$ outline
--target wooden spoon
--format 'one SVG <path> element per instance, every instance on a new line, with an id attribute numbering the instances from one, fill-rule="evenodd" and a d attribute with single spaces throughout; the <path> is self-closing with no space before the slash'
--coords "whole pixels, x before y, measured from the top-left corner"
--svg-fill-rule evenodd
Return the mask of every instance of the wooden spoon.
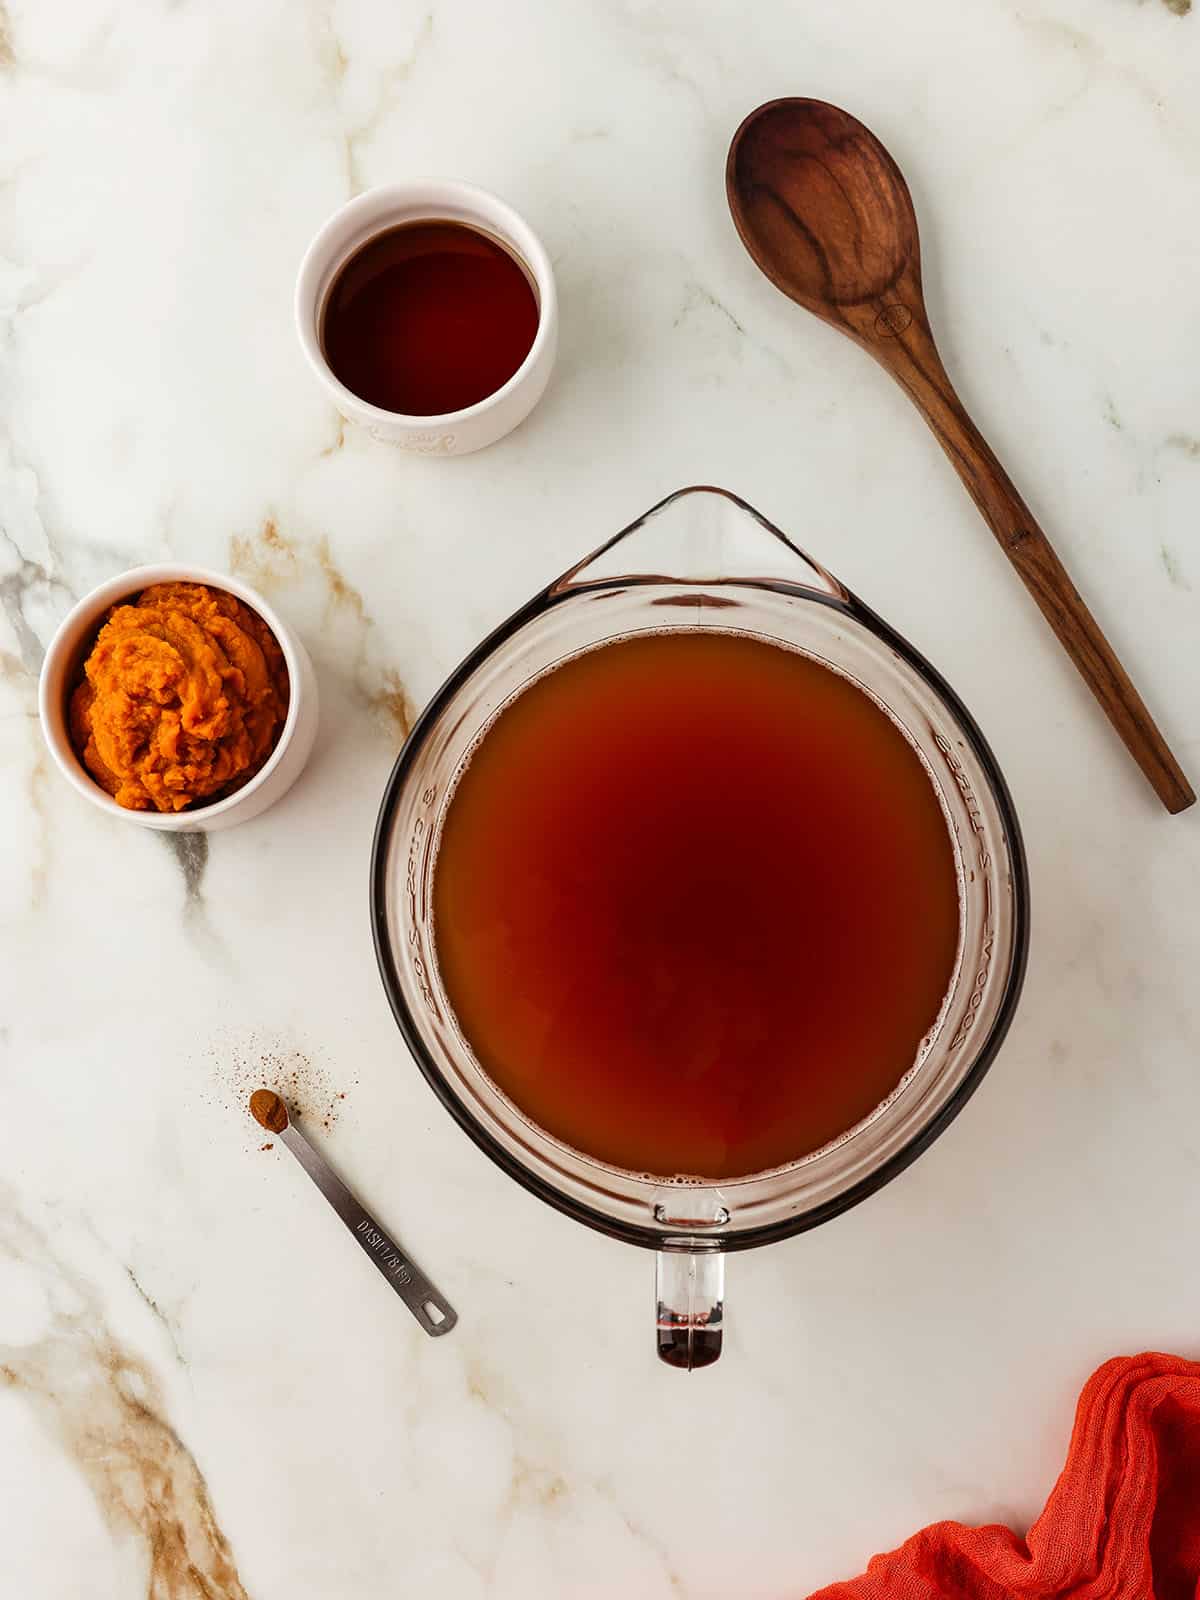
<path id="1" fill-rule="evenodd" d="M 746 118 L 732 140 L 726 174 L 728 200 L 737 230 L 756 264 L 785 294 L 863 346 L 897 379 L 929 424 L 1009 559 L 1126 746 L 1168 810 L 1175 814 L 1194 803 L 1195 793 L 1128 676 L 1038 524 L 958 398 L 939 358 L 923 300 L 917 222 L 906 181 L 887 151 L 862 123 L 834 106 L 810 99 L 786 98 L 763 105 Z"/>

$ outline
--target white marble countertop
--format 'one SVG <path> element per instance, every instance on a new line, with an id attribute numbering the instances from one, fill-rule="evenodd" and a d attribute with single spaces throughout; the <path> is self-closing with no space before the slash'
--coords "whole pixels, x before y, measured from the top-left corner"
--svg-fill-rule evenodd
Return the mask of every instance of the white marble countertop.
<path id="1" fill-rule="evenodd" d="M 114 0 L 11 0 L 1 16 L 0 463 L 0 917 L 0 1593 L 28 1600 L 292 1600 L 771 1597 L 804 1594 L 940 1516 L 1028 1524 L 1058 1472 L 1079 1384 L 1102 1357 L 1134 1348 L 1200 1348 L 1194 1219 L 1200 1186 L 1200 812 L 1169 820 L 1127 760 L 906 400 L 863 355 L 777 295 L 744 256 L 724 208 L 723 161 L 733 127 L 761 99 L 804 92 L 845 104 L 878 131 L 910 178 L 923 228 L 928 299 L 950 372 L 1059 548 L 1193 776 L 1200 772 L 1200 404 L 1195 296 L 1200 266 L 1200 19 L 1183 0 L 917 0 L 905 7 L 568 0 L 123 4 Z M 731 1261 L 727 1354 L 709 1373 L 676 1376 L 653 1359 L 650 1257 L 574 1226 L 509 1183 L 454 1127 L 408 1060 L 377 979 L 366 912 L 368 841 L 381 790 L 410 717 L 469 646 L 543 582 L 674 487 L 700 479 L 734 488 L 806 545 L 935 660 L 975 712 L 1007 772 L 1025 828 L 1036 904 L 1030 979 L 1009 1042 L 965 1114 L 918 1164 L 868 1203 L 819 1231 Z M 172 557 L 245 574 L 303 633 L 320 674 L 324 721 L 310 769 L 285 802 L 243 830 L 176 845 L 97 814 L 49 768 L 34 710 L 39 655 L 71 598 L 124 567 Z M 560 366 L 542 406 L 515 436 L 452 463 L 406 457 L 340 426 L 301 361 L 289 305 L 298 256 L 327 213 L 358 188 L 432 170 L 491 186 L 527 214 L 554 256 L 563 309 Z M 238 1100 L 262 1057 L 285 1058 L 334 1110 L 320 1141 L 461 1309 L 453 1337 L 430 1342 L 383 1289 L 293 1163 L 259 1145 Z"/>

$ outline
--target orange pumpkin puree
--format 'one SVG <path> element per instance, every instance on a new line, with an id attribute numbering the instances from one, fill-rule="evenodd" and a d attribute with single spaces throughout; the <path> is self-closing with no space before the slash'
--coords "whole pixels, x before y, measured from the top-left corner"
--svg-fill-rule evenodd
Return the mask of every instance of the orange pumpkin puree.
<path id="1" fill-rule="evenodd" d="M 123 808 L 177 813 L 195 802 L 209 801 L 242 786 L 261 768 L 273 750 L 286 717 L 290 690 L 286 666 L 278 641 L 260 617 L 231 594 L 201 584 L 174 582 L 150 586 L 135 601 L 114 606 L 100 630 L 69 704 L 71 742 L 91 775 Z"/>

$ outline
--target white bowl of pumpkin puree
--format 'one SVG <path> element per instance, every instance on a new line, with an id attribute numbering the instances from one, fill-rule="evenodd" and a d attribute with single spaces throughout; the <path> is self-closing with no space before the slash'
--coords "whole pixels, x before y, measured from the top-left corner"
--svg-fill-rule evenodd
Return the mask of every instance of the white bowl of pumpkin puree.
<path id="1" fill-rule="evenodd" d="M 137 568 L 105 583 L 81 600 L 63 621 L 47 652 L 39 684 L 40 715 L 47 743 L 60 771 L 77 790 L 101 809 L 139 825 L 167 831 L 214 831 L 251 819 L 281 797 L 298 777 L 312 748 L 318 720 L 317 686 L 310 659 L 296 635 L 252 588 L 229 576 L 201 569 L 160 565 Z"/>

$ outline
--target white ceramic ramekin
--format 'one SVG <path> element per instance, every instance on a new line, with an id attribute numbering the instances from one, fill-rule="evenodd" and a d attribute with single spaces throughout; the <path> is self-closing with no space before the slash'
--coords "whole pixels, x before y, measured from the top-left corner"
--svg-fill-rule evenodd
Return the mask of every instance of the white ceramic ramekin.
<path id="1" fill-rule="evenodd" d="M 461 455 L 494 443 L 524 421 L 544 392 L 554 363 L 557 341 L 557 296 L 551 264 L 543 245 L 525 221 L 502 200 L 482 189 L 456 180 L 420 179 L 374 188 L 347 203 L 325 223 L 303 258 L 296 286 L 295 315 L 300 343 L 316 375 L 344 417 L 367 428 L 374 438 L 408 451 L 431 455 Z M 499 390 L 470 407 L 443 415 L 413 416 L 390 412 L 359 399 L 334 376 L 321 349 L 321 325 L 327 296 L 342 265 L 379 232 L 407 223 L 435 220 L 462 222 L 497 238 L 527 266 L 538 300 L 539 320 L 534 342 L 520 368 Z"/>
<path id="2" fill-rule="evenodd" d="M 254 589 L 231 576 L 204 569 L 165 564 L 134 568 L 106 582 L 81 599 L 60 625 L 47 651 L 39 682 L 39 712 L 46 742 L 59 769 L 76 790 L 107 814 L 146 828 L 172 832 L 213 832 L 250 820 L 278 800 L 294 784 L 310 754 L 318 725 L 318 691 L 311 659 L 295 634 Z M 154 583 L 194 582 L 226 591 L 252 608 L 271 629 L 283 653 L 289 676 L 289 706 L 283 729 L 269 759 L 248 783 L 225 798 L 176 813 L 131 810 L 120 806 L 94 781 L 74 751 L 68 731 L 67 706 L 85 656 L 104 614 L 115 604 L 135 597 Z"/>

